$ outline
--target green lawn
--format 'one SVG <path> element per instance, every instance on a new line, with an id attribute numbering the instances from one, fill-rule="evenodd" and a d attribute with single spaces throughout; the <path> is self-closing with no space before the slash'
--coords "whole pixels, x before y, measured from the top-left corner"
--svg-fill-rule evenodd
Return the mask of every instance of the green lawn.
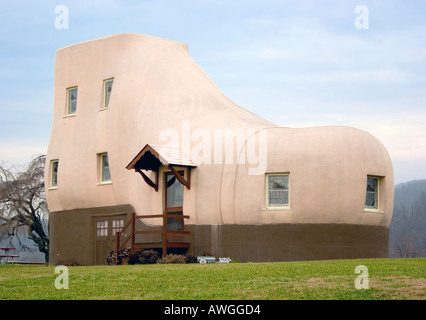
<path id="1" fill-rule="evenodd" d="M 334 300 L 387 299 L 426 299 L 426 257 L 415 259 L 380 259 L 340 260 L 300 262 L 261 263 L 200 264 L 127 265 L 119 266 L 80 266 L 68 267 L 69 275 L 69 289 L 56 289 L 54 280 L 60 275 L 55 272 L 55 266 L 36 266 L 0 265 L 0 299 L 68 299 L 100 299 L 187 300 L 269 299 L 273 300 L 292 299 L 330 299 Z M 364 265 L 368 268 L 369 278 L 369 289 L 355 289 L 355 280 L 359 275 L 354 272 L 357 265 Z"/>

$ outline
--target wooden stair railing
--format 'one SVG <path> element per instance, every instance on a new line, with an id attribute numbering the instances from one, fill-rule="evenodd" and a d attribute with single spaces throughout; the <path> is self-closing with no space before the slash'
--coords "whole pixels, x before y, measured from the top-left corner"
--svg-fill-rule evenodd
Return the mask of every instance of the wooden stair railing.
<path id="1" fill-rule="evenodd" d="M 176 219 L 182 219 L 182 225 L 184 229 L 184 219 L 190 219 L 189 215 L 172 214 L 165 211 L 163 214 L 151 215 L 136 215 L 133 212 L 131 218 L 123 227 L 121 231 L 116 233 L 116 243 L 115 262 L 117 265 L 120 252 L 125 248 L 129 241 L 131 241 L 130 249 L 133 249 L 137 246 L 162 248 L 162 255 L 164 258 L 167 254 L 167 248 L 172 247 L 177 248 L 182 247 L 189 248 L 189 242 L 168 242 L 168 235 L 189 235 L 190 231 L 167 230 L 167 222 L 169 218 Z M 153 230 L 135 231 L 135 223 L 136 219 L 148 219 L 151 218 L 163 218 L 162 230 Z M 135 234 L 156 234 L 161 233 L 162 237 L 161 243 L 135 243 Z M 121 236 L 125 237 L 121 242 Z M 125 232 L 130 228 L 130 232 Z"/>

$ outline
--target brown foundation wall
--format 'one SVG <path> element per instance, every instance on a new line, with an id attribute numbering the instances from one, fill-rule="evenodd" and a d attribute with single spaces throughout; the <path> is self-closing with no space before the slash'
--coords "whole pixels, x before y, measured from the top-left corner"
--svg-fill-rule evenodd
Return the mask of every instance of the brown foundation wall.
<path id="1" fill-rule="evenodd" d="M 97 217 L 105 217 L 125 214 L 128 220 L 132 212 L 134 212 L 134 208 L 129 205 L 119 205 L 119 206 L 92 208 L 55 212 L 50 212 L 50 245 L 49 264 L 66 264 L 91 265 L 96 264 L 95 251 L 95 232 L 94 219 Z M 105 250 L 114 250 L 114 246 L 112 245 Z M 106 264 L 106 259 L 102 259 L 102 264 Z"/>
<path id="2" fill-rule="evenodd" d="M 196 255 L 211 254 L 218 257 L 229 257 L 234 260 L 244 262 L 317 260 L 337 259 L 374 258 L 388 258 L 388 228 L 376 226 L 330 224 L 280 224 L 278 225 L 237 225 L 187 226 L 191 233 L 191 246 L 190 253 Z"/>
<path id="3" fill-rule="evenodd" d="M 247 262 L 317 260 L 336 259 L 374 258 L 388 258 L 388 228 L 376 226 L 336 224 L 278 224 L 276 225 L 186 225 L 184 229 L 191 232 L 189 239 L 191 246 L 188 253 L 195 255 L 213 255 L 217 257 L 229 257 L 235 261 Z M 51 228 L 50 263 L 54 264 L 67 263 L 76 263 L 82 265 L 106 264 L 105 256 L 99 257 L 95 234 L 94 221 L 100 217 L 126 214 L 127 220 L 135 210 L 129 205 L 120 206 L 52 212 L 50 222 Z M 109 247 L 104 249 L 104 254 L 108 254 L 112 250 L 116 250 L 112 241 Z M 137 222 L 136 230 L 149 229 L 147 225 L 140 226 L 141 222 Z"/>

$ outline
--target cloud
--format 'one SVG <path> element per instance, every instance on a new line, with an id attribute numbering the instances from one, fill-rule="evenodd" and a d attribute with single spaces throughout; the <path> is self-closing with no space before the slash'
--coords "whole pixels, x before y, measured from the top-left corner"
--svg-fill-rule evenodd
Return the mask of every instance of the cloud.
<path id="1" fill-rule="evenodd" d="M 400 161 L 411 161 L 420 159 L 424 159 L 426 165 L 426 125 L 426 110 L 415 112 L 402 112 L 387 114 L 319 114 L 283 116 L 280 120 L 280 125 L 291 127 L 304 127 L 330 125 L 339 125 L 355 127 L 366 131 L 378 138 L 386 147 L 392 159 Z"/>
<path id="2" fill-rule="evenodd" d="M 21 139 L 12 140 L 0 141 L 0 160 L 1 164 L 7 167 L 16 166 L 23 166 L 30 162 L 34 157 L 43 154 L 47 154 L 47 143 L 38 140 L 32 141 Z"/>
<path id="3" fill-rule="evenodd" d="M 336 3 L 326 6 L 310 3 L 304 11 L 296 4 L 288 6 L 284 5 L 272 12 L 262 13 L 240 17 L 225 24 L 229 31 L 225 33 L 229 41 L 216 43 L 216 46 L 205 52 L 211 62 L 223 61 L 225 73 L 230 62 L 236 73 L 240 69 L 253 76 L 262 67 L 273 67 L 269 70 L 272 75 L 277 72 L 286 71 L 289 76 L 306 75 L 312 73 L 332 74 L 333 80 L 338 72 L 353 73 L 360 79 L 370 79 L 400 81 L 398 80 L 418 79 L 418 71 L 425 68 L 424 58 L 426 51 L 426 43 L 421 40 L 426 29 L 424 25 L 415 24 L 400 25 L 396 20 L 394 25 L 380 28 L 374 22 L 380 19 L 390 23 L 385 18 L 388 11 L 381 9 L 377 12 L 371 4 L 371 28 L 361 31 L 356 29 L 353 23 L 356 16 L 353 12 L 355 5 L 340 5 Z M 313 4 L 318 11 L 312 10 Z M 245 68 L 237 67 L 246 64 Z M 381 11 L 385 17 L 380 16 Z M 373 72 L 372 77 L 368 72 Z"/>

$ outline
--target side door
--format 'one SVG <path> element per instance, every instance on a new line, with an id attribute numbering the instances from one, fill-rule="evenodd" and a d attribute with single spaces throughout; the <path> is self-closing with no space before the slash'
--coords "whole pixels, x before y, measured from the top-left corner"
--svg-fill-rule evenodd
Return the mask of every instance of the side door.
<path id="1" fill-rule="evenodd" d="M 126 214 L 119 214 L 121 215 L 107 216 L 100 216 L 94 217 L 94 265 L 102 265 L 107 264 L 107 259 L 110 255 L 111 251 L 116 251 L 116 233 L 122 230 Z"/>

